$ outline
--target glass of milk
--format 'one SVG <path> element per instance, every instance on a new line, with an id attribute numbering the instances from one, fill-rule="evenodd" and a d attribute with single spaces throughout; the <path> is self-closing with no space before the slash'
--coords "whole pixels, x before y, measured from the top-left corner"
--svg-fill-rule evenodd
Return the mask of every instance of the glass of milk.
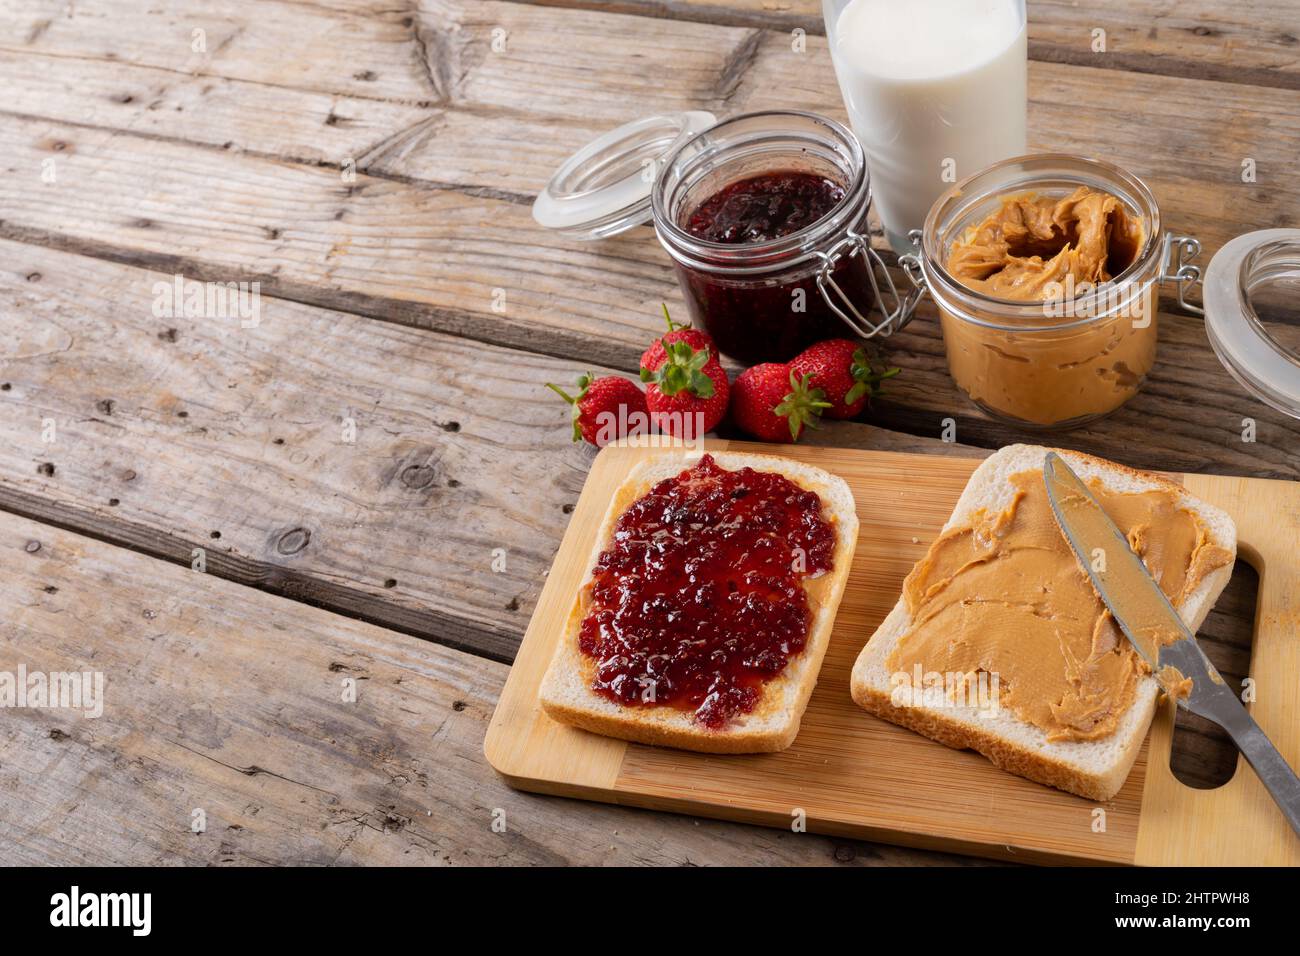
<path id="1" fill-rule="evenodd" d="M 1026 0 L 823 0 L 823 10 L 835 70 L 851 121 L 867 157 L 875 203 L 891 245 L 899 253 L 914 252 L 908 232 L 921 227 L 934 200 L 953 183 L 995 162 L 1026 153 L 1027 71 Z"/>

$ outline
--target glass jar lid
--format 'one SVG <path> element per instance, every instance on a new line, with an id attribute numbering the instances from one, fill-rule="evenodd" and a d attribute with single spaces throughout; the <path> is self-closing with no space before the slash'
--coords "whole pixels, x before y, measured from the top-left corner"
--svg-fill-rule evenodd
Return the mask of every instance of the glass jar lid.
<path id="1" fill-rule="evenodd" d="M 691 138 L 716 124 L 716 117 L 708 111 L 688 111 L 641 118 L 603 134 L 577 151 L 559 167 L 533 203 L 533 217 L 539 224 L 571 237 L 599 240 L 652 221 L 650 194 L 662 159 Z"/>
<path id="2" fill-rule="evenodd" d="M 1227 370 L 1254 396 L 1288 415 L 1300 418 L 1300 229 L 1269 229 L 1241 235 L 1226 243 L 1211 259 L 1202 284 L 1207 334 L 1215 351 Z"/>

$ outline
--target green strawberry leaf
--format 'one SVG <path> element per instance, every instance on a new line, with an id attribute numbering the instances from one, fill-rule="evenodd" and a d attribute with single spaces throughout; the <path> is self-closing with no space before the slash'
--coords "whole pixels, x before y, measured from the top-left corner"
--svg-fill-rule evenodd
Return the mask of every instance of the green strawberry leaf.
<path id="1" fill-rule="evenodd" d="M 880 391 L 880 383 L 900 373 L 901 369 L 896 367 L 887 369 L 882 372 L 876 372 L 865 349 L 860 348 L 853 353 L 850 369 L 850 374 L 855 383 L 844 396 L 844 403 L 849 406 L 865 395 L 876 396 Z"/>
<path id="2" fill-rule="evenodd" d="M 713 397 L 715 390 L 712 379 L 702 371 L 693 371 L 691 374 L 690 385 L 690 391 L 697 396 L 703 399 L 707 399 Z"/>
<path id="3" fill-rule="evenodd" d="M 811 387 L 812 375 L 805 375 L 801 382 L 791 370 L 790 375 L 791 390 L 774 409 L 774 414 L 787 419 L 793 441 L 797 441 L 805 426 L 813 429 L 820 428 L 820 420 L 824 409 L 832 407 L 832 402 L 826 401 L 823 389 Z"/>
<path id="4" fill-rule="evenodd" d="M 684 391 L 702 398 L 710 398 L 714 393 L 713 383 L 705 370 L 712 359 L 707 349 L 695 351 L 688 342 L 681 341 L 670 343 L 662 340 L 664 345 L 666 360 L 656 372 L 643 368 L 641 372 L 642 381 L 648 384 L 655 384 L 663 395 L 672 396 Z"/>

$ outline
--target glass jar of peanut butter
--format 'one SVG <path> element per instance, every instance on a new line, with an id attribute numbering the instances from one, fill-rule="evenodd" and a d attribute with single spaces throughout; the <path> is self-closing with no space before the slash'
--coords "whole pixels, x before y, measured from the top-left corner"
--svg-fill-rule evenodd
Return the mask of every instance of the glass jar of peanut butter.
<path id="1" fill-rule="evenodd" d="M 992 415 L 1025 428 L 1058 429 L 1078 426 L 1114 411 L 1138 392 L 1156 359 L 1158 284 L 1169 275 L 1168 258 L 1197 250 L 1193 241 L 1163 235 L 1158 203 L 1144 182 L 1110 163 L 1068 155 L 1036 154 L 999 162 L 951 188 L 930 209 L 913 264 L 937 305 L 950 371 L 957 385 L 980 407 Z"/>

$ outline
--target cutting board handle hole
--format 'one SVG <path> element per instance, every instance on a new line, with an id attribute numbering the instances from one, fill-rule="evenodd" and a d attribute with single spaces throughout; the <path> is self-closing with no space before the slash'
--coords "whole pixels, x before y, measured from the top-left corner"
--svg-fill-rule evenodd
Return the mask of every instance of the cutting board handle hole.
<path id="1" fill-rule="evenodd" d="M 1260 581 L 1258 570 L 1259 556 L 1251 549 L 1241 547 L 1229 582 L 1198 632 L 1198 642 L 1233 691 L 1240 694 L 1243 680 L 1250 672 Z M 1181 783 L 1195 789 L 1215 789 L 1229 782 L 1238 770 L 1239 752 L 1225 731 L 1206 719 L 1195 716 L 1180 708 L 1177 712 L 1170 756 L 1170 770 Z"/>

